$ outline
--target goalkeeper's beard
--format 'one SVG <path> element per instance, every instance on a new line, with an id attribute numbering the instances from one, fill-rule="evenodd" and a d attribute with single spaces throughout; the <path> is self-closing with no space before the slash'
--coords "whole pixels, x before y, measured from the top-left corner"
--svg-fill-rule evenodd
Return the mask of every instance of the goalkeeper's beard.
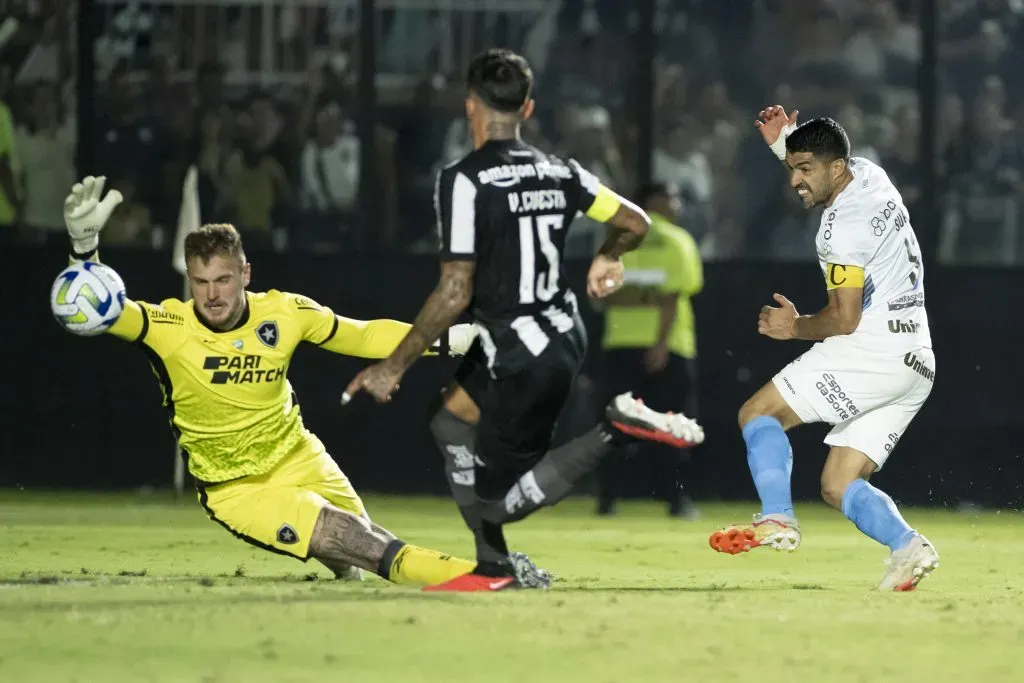
<path id="1" fill-rule="evenodd" d="M 240 297 L 232 306 L 228 300 L 220 299 L 213 302 L 204 302 L 199 313 L 209 326 L 220 329 L 227 329 L 234 325 L 241 317 L 244 310 L 245 302 L 244 297 Z"/>

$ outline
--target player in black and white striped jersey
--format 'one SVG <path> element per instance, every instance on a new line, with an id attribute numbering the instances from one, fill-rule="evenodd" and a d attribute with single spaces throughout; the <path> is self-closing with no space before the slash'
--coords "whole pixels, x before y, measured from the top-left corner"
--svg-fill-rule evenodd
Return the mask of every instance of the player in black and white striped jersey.
<path id="1" fill-rule="evenodd" d="M 445 590 L 497 590 L 507 586 L 546 587 L 551 579 L 523 555 L 509 553 L 501 527 L 562 499 L 605 453 L 624 441 L 640 438 L 686 447 L 704 440 L 701 427 L 684 416 L 656 413 L 626 393 L 615 398 L 597 427 L 573 442 L 549 451 L 553 430 L 586 352 L 586 336 L 575 297 L 562 272 L 562 254 L 567 230 L 578 213 L 609 224 L 613 230 L 594 258 L 587 280 L 588 295 L 599 299 L 619 289 L 623 280 L 622 254 L 635 248 L 647 233 L 649 220 L 643 211 L 607 188 L 574 160 L 563 161 L 522 142 L 519 132 L 521 122 L 533 115 L 532 72 L 525 59 L 507 50 L 491 50 L 475 57 L 469 68 L 466 110 L 474 140 L 474 151 L 439 172 L 435 195 L 442 264 L 441 281 L 419 314 L 411 331 L 390 358 L 361 372 L 348 387 L 347 396 L 364 389 L 380 401 L 387 401 L 407 368 L 465 310 L 472 312 L 479 338 L 445 395 L 430 424 L 445 456 L 449 484 L 476 541 L 478 565 L 475 572 L 438 587 Z"/>

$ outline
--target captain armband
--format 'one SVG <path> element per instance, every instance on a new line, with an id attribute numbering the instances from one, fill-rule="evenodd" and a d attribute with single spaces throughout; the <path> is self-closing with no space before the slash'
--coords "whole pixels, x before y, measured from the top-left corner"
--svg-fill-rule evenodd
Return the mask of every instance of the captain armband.
<path id="1" fill-rule="evenodd" d="M 864 269 L 858 266 L 829 263 L 826 267 L 825 277 L 827 289 L 830 290 L 841 288 L 863 288 L 865 279 L 864 276 Z"/>
<path id="2" fill-rule="evenodd" d="M 613 217 L 622 204 L 620 197 L 614 192 L 602 185 L 601 185 L 590 208 L 585 213 L 586 216 L 598 222 L 605 223 Z"/>

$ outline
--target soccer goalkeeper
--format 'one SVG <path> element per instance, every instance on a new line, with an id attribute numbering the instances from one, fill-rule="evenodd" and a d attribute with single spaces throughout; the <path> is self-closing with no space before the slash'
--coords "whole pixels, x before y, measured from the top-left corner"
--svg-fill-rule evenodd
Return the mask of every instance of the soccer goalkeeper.
<path id="1" fill-rule="evenodd" d="M 317 437 L 305 428 L 285 371 L 299 342 L 310 342 L 332 352 L 366 358 L 387 358 L 411 326 L 392 320 L 359 321 L 341 317 L 308 298 L 274 290 L 259 293 L 247 291 L 251 274 L 238 231 L 231 225 L 206 225 L 186 237 L 185 252 L 192 301 L 166 300 L 159 305 L 126 299 L 124 311 L 108 332 L 141 348 L 148 356 L 161 385 L 171 421 L 208 516 L 240 538 L 266 550 L 304 560 L 315 558 L 341 578 L 358 578 L 363 568 L 397 584 L 434 585 L 472 571 L 475 563 L 405 543 L 370 520 L 359 496 Z M 75 185 L 64 203 L 64 216 L 71 240 L 73 261 L 96 260 L 100 232 L 122 197 L 115 189 L 103 196 L 105 177 L 89 177 Z M 475 335 L 469 325 L 454 325 L 447 333 L 451 352 L 464 355 Z"/>

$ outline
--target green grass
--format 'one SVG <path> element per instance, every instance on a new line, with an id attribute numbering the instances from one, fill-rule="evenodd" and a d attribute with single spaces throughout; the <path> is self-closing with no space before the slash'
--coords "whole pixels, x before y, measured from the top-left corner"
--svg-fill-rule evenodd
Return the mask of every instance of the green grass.
<path id="1" fill-rule="evenodd" d="M 552 591 L 440 596 L 392 586 L 373 577 L 358 585 L 329 581 L 327 570 L 250 548 L 207 520 L 193 500 L 177 505 L 162 496 L 43 495 L 9 491 L 0 497 L 0 681 L 248 683 L 306 681 L 486 682 L 749 681 L 757 682 L 1024 681 L 1024 544 L 1019 539 L 1022 516 L 1010 513 L 973 515 L 911 510 L 906 517 L 928 535 L 942 553 L 942 567 L 912 594 L 880 594 L 872 590 L 884 572 L 885 551 L 860 535 L 840 514 L 817 507 L 801 507 L 804 545 L 791 556 L 764 550 L 733 558 L 711 552 L 705 538 L 717 526 L 749 516 L 750 506 L 706 506 L 702 522 L 669 521 L 653 504 L 627 504 L 616 519 L 595 519 L 589 501 L 574 500 L 510 528 L 510 541 L 560 577 Z M 472 546 L 453 505 L 448 500 L 367 498 L 373 519 L 410 541 L 457 553 L 470 554 Z"/>

